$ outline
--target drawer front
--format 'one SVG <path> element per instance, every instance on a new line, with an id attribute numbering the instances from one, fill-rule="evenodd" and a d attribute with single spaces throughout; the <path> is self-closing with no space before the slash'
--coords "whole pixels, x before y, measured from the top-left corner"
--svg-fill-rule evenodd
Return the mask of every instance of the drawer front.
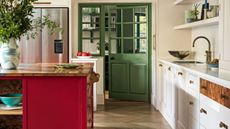
<path id="1" fill-rule="evenodd" d="M 188 88 L 192 90 L 199 91 L 199 78 L 197 76 L 190 74 L 188 74 L 188 78 L 187 82 Z"/>
<path id="2" fill-rule="evenodd" d="M 229 95 L 227 94 L 230 94 L 230 91 L 229 91 L 225 88 L 222 86 L 216 84 L 212 82 L 202 79 L 200 81 L 200 93 L 201 93 L 206 96 L 215 101 L 223 105 L 224 105 L 225 101 L 226 101 L 227 104 L 229 100 L 227 99 Z M 226 90 L 226 94 L 225 92 Z"/>
<path id="3" fill-rule="evenodd" d="M 200 103 L 200 121 L 201 125 L 203 125 L 208 129 L 218 129 L 219 125 L 219 112 L 218 112 L 215 110 L 209 107 L 204 104 Z"/>
<path id="4" fill-rule="evenodd" d="M 199 121 L 199 113 L 200 115 L 199 108 L 199 102 L 195 97 L 191 96 L 189 96 L 188 99 L 188 108 L 189 116 L 190 114 L 192 118 L 198 121 Z"/>

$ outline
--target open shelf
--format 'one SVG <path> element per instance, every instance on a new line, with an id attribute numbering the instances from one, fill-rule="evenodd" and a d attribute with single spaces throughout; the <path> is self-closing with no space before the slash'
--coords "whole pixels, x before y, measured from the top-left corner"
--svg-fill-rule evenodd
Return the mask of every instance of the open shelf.
<path id="1" fill-rule="evenodd" d="M 23 113 L 22 114 L 22 109 L 18 110 L 0 110 L 0 115 L 22 115 Z"/>
<path id="2" fill-rule="evenodd" d="M 218 25 L 219 23 L 219 17 L 216 17 L 208 19 L 195 22 L 185 24 L 176 26 L 173 28 L 176 30 L 186 29 L 190 29 L 198 27 L 201 27 L 213 25 Z"/>
<path id="3" fill-rule="evenodd" d="M 179 5 L 182 4 L 180 5 L 187 4 L 191 4 L 195 2 L 195 0 L 175 0 L 174 5 Z"/>

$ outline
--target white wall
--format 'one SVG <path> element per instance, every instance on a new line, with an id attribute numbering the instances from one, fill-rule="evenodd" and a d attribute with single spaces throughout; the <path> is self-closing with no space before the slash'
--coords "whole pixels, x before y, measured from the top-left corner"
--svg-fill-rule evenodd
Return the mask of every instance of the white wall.
<path id="1" fill-rule="evenodd" d="M 189 30 L 173 30 L 174 26 L 179 25 L 184 23 L 184 10 L 190 6 L 184 6 L 178 5 L 180 6 L 176 6 L 173 4 L 173 0 L 172 1 L 164 0 L 158 0 L 157 5 L 157 31 L 157 52 L 158 58 L 173 58 L 171 57 L 173 56 L 169 55 L 168 50 L 190 50 L 191 48 L 190 44 L 191 40 L 191 34 Z"/>

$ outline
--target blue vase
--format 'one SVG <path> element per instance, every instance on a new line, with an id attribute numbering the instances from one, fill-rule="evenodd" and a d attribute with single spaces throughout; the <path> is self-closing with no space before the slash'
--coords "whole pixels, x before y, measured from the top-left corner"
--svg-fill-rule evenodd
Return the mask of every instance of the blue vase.
<path id="1" fill-rule="evenodd" d="M 7 70 L 13 70 L 17 69 L 19 62 L 20 53 L 19 52 L 19 48 L 17 44 L 15 39 L 10 39 L 8 43 L 4 43 L 1 45 L 0 52 L 0 58 L 1 68 Z"/>

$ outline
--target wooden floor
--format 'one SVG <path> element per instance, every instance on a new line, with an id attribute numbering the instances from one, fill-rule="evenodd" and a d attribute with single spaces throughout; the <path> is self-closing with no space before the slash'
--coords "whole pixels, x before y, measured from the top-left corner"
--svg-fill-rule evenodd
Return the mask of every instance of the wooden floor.
<path id="1" fill-rule="evenodd" d="M 120 101 L 110 100 L 106 102 L 105 106 L 100 106 L 99 105 L 98 110 L 95 114 L 95 128 L 93 129 L 171 129 L 167 122 L 166 121 L 159 112 L 154 109 L 151 105 L 141 102 L 128 102 Z"/>

